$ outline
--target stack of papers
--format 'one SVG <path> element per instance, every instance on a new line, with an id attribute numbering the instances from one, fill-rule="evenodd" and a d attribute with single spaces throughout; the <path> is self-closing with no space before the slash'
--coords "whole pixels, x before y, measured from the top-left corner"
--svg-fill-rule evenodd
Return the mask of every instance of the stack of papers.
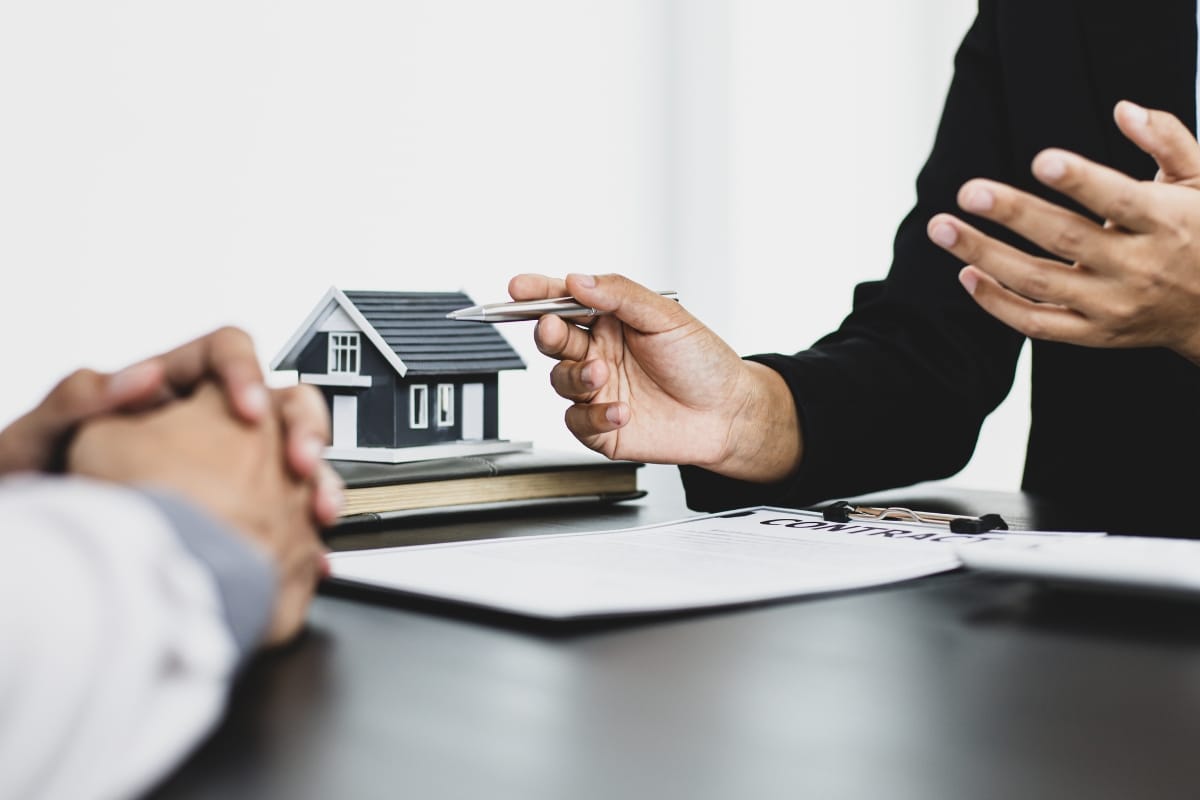
<path id="1" fill-rule="evenodd" d="M 607 531 L 534 536 L 336 553 L 331 555 L 332 577 L 336 582 L 394 590 L 540 618 L 570 619 L 665 612 L 724 606 L 882 585 L 952 570 L 963 565 L 957 550 L 984 548 L 1027 548 L 1050 537 L 1080 538 L 1096 534 L 997 531 L 980 534 L 957 534 L 940 525 L 889 522 L 827 522 L 817 513 L 775 508 L 757 507 L 636 528 Z"/>

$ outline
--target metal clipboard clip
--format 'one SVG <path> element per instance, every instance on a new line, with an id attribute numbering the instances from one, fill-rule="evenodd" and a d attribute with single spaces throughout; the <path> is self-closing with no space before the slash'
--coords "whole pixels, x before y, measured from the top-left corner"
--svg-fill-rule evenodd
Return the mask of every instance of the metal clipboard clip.
<path id="1" fill-rule="evenodd" d="M 947 525 L 952 532 L 966 534 L 977 534 L 995 530 L 1009 530 L 1008 525 L 999 514 L 985 514 L 978 517 L 927 512 L 920 512 L 898 506 L 882 507 L 857 506 L 845 501 L 836 501 L 822 510 L 824 521 L 847 523 L 853 519 L 883 521 L 888 520 Z"/>

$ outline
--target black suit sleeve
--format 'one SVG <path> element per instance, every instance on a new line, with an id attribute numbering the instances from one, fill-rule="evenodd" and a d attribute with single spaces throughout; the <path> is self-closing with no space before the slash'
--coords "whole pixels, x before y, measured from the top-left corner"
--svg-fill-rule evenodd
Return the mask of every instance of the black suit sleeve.
<path id="1" fill-rule="evenodd" d="M 894 261 L 886 280 L 858 285 L 851 312 L 838 329 L 807 350 L 791 355 L 770 354 L 751 357 L 779 371 L 793 393 L 804 439 L 804 454 L 799 472 L 786 482 L 768 485 L 735 481 L 695 467 L 682 467 L 689 507 L 710 510 L 762 503 L 802 505 L 948 476 L 960 470 L 971 457 L 982 421 L 1009 392 L 1023 337 L 982 312 L 956 280 L 962 263 L 927 240 L 926 222 L 938 212 L 956 210 L 955 194 L 965 180 L 981 176 L 1017 183 L 995 36 L 995 4 L 984 1 L 955 58 L 955 72 L 931 155 L 917 180 L 917 204 L 900 225 L 894 244 Z"/>

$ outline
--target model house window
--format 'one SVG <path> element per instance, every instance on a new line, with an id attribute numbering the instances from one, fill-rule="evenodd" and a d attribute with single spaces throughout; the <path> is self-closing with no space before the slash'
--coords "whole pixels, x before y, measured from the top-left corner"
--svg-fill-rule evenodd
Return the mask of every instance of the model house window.
<path id="1" fill-rule="evenodd" d="M 428 428 L 428 389 L 427 385 L 410 385 L 410 428 L 417 429 Z"/>
<path id="2" fill-rule="evenodd" d="M 360 339 L 358 333 L 329 333 L 329 373 L 343 373 L 358 374 L 360 365 Z"/>
<path id="3" fill-rule="evenodd" d="M 438 384 L 438 412 L 437 421 L 438 427 L 449 427 L 454 425 L 454 384 Z"/>

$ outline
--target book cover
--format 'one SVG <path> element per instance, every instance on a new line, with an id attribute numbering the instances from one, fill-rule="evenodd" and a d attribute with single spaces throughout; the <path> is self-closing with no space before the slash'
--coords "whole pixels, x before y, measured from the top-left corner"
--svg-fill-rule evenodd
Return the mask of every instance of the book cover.
<path id="1" fill-rule="evenodd" d="M 637 487 L 637 471 L 641 462 L 613 461 L 596 455 L 535 450 L 394 464 L 333 460 L 329 462 L 346 483 L 342 522 L 456 511 L 473 511 L 556 503 L 613 502 L 645 496 Z"/>

